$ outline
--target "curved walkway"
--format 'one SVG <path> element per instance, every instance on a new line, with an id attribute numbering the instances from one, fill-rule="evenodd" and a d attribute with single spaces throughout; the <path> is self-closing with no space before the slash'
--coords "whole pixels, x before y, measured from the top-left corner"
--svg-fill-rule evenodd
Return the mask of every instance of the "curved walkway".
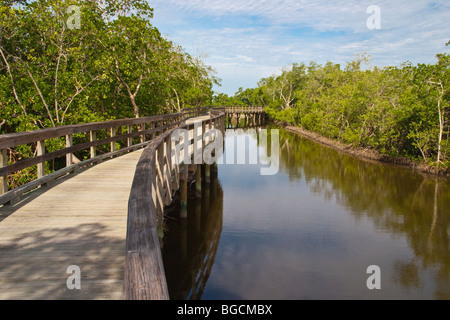
<path id="1" fill-rule="evenodd" d="M 0 299 L 25 299 L 29 300 L 44 299 L 121 299 L 125 258 L 125 248 L 128 200 L 137 163 L 142 153 L 142 149 L 111 160 L 106 161 L 88 169 L 59 180 L 51 186 L 43 187 L 23 196 L 21 201 L 13 205 L 0 207 Z M 73 265 L 80 267 L 80 289 L 69 289 L 66 283 L 77 284 L 75 277 L 78 273 L 67 273 L 67 268 Z"/>

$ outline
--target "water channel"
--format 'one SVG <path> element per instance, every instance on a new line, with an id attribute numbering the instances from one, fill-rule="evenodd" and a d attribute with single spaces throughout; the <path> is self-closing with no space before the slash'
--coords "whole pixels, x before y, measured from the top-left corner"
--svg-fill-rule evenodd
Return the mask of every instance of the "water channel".
<path id="1" fill-rule="evenodd" d="M 325 147 L 275 126 L 269 126 L 267 130 L 280 129 L 280 143 L 279 170 L 276 175 L 260 175 L 261 164 L 219 164 L 217 177 L 212 179 L 209 188 L 203 187 L 202 199 L 189 199 L 187 220 L 169 216 L 162 251 L 171 299 L 243 299 L 273 299 L 277 300 L 326 299 L 450 299 L 450 181 L 425 176 L 406 168 L 364 161 Z M 381 289 L 368 289 L 367 281 L 373 274 L 368 272 L 368 266 L 379 266 L 378 278 Z M 247 148 L 251 152 L 267 152 L 258 147 L 258 140 L 250 137 Z M 227 129 L 225 140 L 225 154 L 231 139 L 239 139 L 234 129 Z"/>

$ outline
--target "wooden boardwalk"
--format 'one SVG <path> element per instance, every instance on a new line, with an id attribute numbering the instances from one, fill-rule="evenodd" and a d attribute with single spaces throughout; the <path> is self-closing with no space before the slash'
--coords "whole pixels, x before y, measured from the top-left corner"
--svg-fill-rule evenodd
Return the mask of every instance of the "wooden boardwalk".
<path id="1" fill-rule="evenodd" d="M 43 299 L 120 299 L 122 295 L 124 272 L 128 200 L 137 163 L 142 153 L 142 149 L 102 163 L 84 171 L 72 174 L 55 182 L 53 186 L 43 187 L 22 197 L 21 203 L 0 207 L 0 299 L 26 299 L 30 300 Z M 66 282 L 71 275 L 66 269 L 72 265 L 80 266 L 81 282 L 81 289 L 68 290 Z"/>
<path id="2" fill-rule="evenodd" d="M 0 245 L 0 300 L 109 299 L 169 299 L 160 251 L 159 234 L 164 225 L 164 207 L 172 201 L 173 194 L 181 187 L 181 207 L 186 204 L 188 164 L 174 164 L 170 151 L 180 146 L 181 141 L 173 142 L 170 135 L 174 128 L 188 129 L 191 138 L 184 137 L 190 143 L 210 143 L 212 137 L 202 140 L 205 129 L 225 130 L 225 107 L 215 108 L 191 108 L 175 114 L 133 119 L 125 119 L 44 129 L 35 131 L 0 135 L 0 206 Z M 37 179 L 11 190 L 7 182 L 11 174 L 33 166 L 37 166 Z M 32 158 L 9 163 L 9 156 L 14 148 L 21 145 L 32 145 L 36 149 Z M 59 157 L 66 157 L 66 167 L 50 174 L 45 172 L 46 163 Z M 71 266 L 79 267 L 81 288 L 69 289 L 67 283 L 73 276 Z M 49 152 L 47 141 L 65 137 L 65 148 Z M 90 150 L 88 159 L 74 164 L 74 153 Z M 248 112 L 258 114 L 262 112 L 262 107 L 251 107 Z M 209 179 L 210 170 L 208 164 L 205 168 L 205 182 Z M 196 122 L 201 123 L 201 136 L 196 133 Z M 197 163 L 196 181 L 201 181 L 201 174 Z M 196 189 L 201 191 L 201 183 L 196 183 Z M 240 107 L 233 112 L 246 112 Z M 105 153 L 105 146 L 110 147 L 110 152 Z"/>

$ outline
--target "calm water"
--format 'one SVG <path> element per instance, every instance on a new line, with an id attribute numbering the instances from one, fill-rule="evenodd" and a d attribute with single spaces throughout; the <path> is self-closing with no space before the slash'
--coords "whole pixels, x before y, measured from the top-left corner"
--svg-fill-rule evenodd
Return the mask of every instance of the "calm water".
<path id="1" fill-rule="evenodd" d="M 449 248 L 450 216 L 450 182 L 424 176 L 403 168 L 365 162 L 324 147 L 280 129 L 280 171 L 274 176 L 260 176 L 260 165 L 218 164 L 218 175 L 208 190 L 203 189 L 203 199 L 189 201 L 188 219 L 184 222 L 175 217 L 169 218 L 164 242 L 163 255 L 171 299 L 421 299 L 450 299 L 450 253 Z M 367 268 L 372 265 L 379 265 L 381 289 L 368 290 L 366 283 L 368 277 Z M 257 139 L 249 139 L 248 150 L 257 152 Z M 234 136 L 227 135 L 225 150 Z"/>

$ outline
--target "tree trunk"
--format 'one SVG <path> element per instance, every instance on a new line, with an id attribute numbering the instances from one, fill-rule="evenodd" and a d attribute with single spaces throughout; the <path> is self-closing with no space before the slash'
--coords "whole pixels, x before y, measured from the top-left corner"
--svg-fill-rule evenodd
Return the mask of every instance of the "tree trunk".
<path id="1" fill-rule="evenodd" d="M 440 95 L 438 102 L 439 122 L 439 128 L 438 145 L 437 164 L 438 168 L 439 168 L 441 161 L 441 149 L 442 139 L 444 128 L 444 116 L 442 112 L 441 106 L 442 98 L 444 94 L 444 91 L 443 86 L 441 80 L 438 84 L 441 86 Z"/>

